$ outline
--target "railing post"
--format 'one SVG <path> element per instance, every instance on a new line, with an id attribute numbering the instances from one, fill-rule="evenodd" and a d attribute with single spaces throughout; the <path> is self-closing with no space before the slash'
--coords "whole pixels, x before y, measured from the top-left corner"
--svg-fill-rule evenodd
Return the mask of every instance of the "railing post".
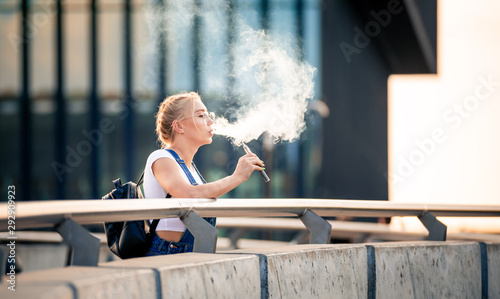
<path id="1" fill-rule="evenodd" d="M 429 233 L 427 240 L 436 241 L 446 241 L 447 226 L 438 220 L 437 219 L 433 214 L 428 212 L 424 212 L 424 214 L 418 217 L 421 222 L 425 226 Z"/>
<path id="2" fill-rule="evenodd" d="M 124 66 L 124 107 L 128 113 L 126 119 L 124 119 L 125 130 L 128 132 L 134 132 L 135 124 L 135 111 L 134 106 L 133 81 L 133 61 L 132 59 L 133 55 L 132 50 L 133 35 L 132 30 L 133 26 L 132 21 L 132 7 L 131 0 L 124 0 L 124 24 L 123 22 L 124 33 L 123 41 L 124 45 L 124 58 L 123 62 Z M 127 161 L 125 164 L 125 173 L 128 178 L 132 178 L 134 170 L 135 145 L 136 143 L 134 139 L 135 134 L 123 134 L 124 140 L 125 157 Z"/>
<path id="3" fill-rule="evenodd" d="M 71 247 L 70 256 L 68 260 L 68 265 L 93 266 L 97 266 L 99 253 L 100 240 L 89 233 L 87 230 L 70 218 L 66 218 L 54 227 L 63 238 L 63 243 L 67 244 Z"/>
<path id="4" fill-rule="evenodd" d="M 299 215 L 299 219 L 303 222 L 311 234 L 310 239 L 310 244 L 329 244 L 331 237 L 331 224 L 315 213 L 308 209 L 301 215 Z"/>
<path id="5" fill-rule="evenodd" d="M 66 156 L 67 134 L 67 117 L 65 91 L 65 72 L 64 31 L 63 19 L 64 10 L 62 0 L 56 0 L 56 7 L 57 11 L 56 20 L 56 41 L 55 45 L 56 51 L 55 55 L 56 65 L 56 79 L 57 85 L 55 94 L 56 116 L 54 133 L 55 137 L 55 162 L 59 165 L 64 165 Z M 57 189 L 57 199 L 65 199 L 66 187 L 67 183 L 62 171 L 60 172 L 56 172 L 58 180 Z"/>
<path id="6" fill-rule="evenodd" d="M 33 184 L 32 180 L 33 176 L 33 167 L 34 163 L 33 156 L 33 126 L 32 105 L 30 73 L 31 73 L 30 46 L 32 42 L 31 34 L 34 29 L 31 25 L 30 16 L 30 7 L 33 1 L 23 0 L 21 3 L 21 33 L 22 37 L 21 60 L 20 64 L 21 70 L 21 85 L 20 108 L 20 158 L 20 173 L 22 196 L 18 197 L 19 199 L 30 200 L 33 194 L 32 189 Z"/>
<path id="7" fill-rule="evenodd" d="M 90 68 L 89 72 L 90 78 L 89 111 L 89 124 L 88 124 L 90 132 L 94 131 L 99 131 L 99 123 L 101 119 L 100 112 L 99 87 L 99 36 L 99 28 L 98 24 L 99 18 L 99 0 L 90 0 L 90 46 L 89 53 L 90 51 L 89 64 Z M 99 191 L 99 185 L 101 181 L 100 162 L 100 156 L 101 146 L 94 146 L 90 152 L 90 185 L 92 198 L 100 198 Z"/>
<path id="8" fill-rule="evenodd" d="M 194 212 L 190 211 L 184 216 L 180 218 L 181 220 L 187 228 L 193 235 L 195 239 L 193 249 L 194 252 L 209 253 L 215 253 L 218 234 L 218 230 L 200 216 Z"/>

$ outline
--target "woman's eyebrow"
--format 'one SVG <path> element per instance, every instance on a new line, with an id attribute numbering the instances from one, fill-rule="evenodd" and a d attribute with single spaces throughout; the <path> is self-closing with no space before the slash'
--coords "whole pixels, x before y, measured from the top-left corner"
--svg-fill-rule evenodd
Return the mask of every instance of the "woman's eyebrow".
<path id="1" fill-rule="evenodd" d="M 195 111 L 195 113 L 199 112 L 203 112 L 208 111 L 206 109 L 202 108 L 203 109 L 199 109 Z"/>

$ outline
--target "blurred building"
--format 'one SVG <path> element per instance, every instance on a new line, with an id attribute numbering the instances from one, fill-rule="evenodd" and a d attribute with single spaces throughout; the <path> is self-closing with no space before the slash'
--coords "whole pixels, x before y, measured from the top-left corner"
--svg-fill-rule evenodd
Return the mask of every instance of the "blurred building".
<path id="1" fill-rule="evenodd" d="M 199 91 L 210 109 L 223 115 L 239 104 L 233 93 L 245 82 L 233 75 L 239 57 L 233 46 L 247 29 L 262 30 L 292 45 L 294 59 L 306 61 L 319 70 L 315 80 L 315 98 L 311 100 L 306 118 L 307 126 L 299 141 L 271 145 L 264 136 L 252 144 L 257 153 L 265 160 L 272 178 L 271 184 L 265 185 L 257 175 L 231 193 L 234 197 L 322 197 L 327 198 L 388 199 L 387 79 L 391 74 L 436 73 L 436 1 L 292 0 L 171 1 L 167 0 L 141 1 L 24 1 L 0 2 L 0 132 L 3 145 L 0 150 L 1 186 L 16 185 L 19 199 L 99 198 L 111 188 L 112 179 L 137 180 L 149 153 L 156 148 L 153 117 L 158 103 L 168 95 L 183 90 Z M 231 173 L 242 150 L 233 147 L 224 138 L 215 138 L 212 146 L 201 148 L 196 161 L 207 180 L 214 180 Z"/>
<path id="2" fill-rule="evenodd" d="M 437 6 L 436 1 L 425 0 L 413 1 L 357 1 L 325 1 L 322 13 L 322 94 L 331 111 L 330 117 L 325 119 L 323 135 L 323 159 L 320 188 L 322 197 L 333 198 L 369 199 L 388 200 L 388 130 L 387 79 L 392 74 L 436 74 L 436 21 Z"/>
<path id="3" fill-rule="evenodd" d="M 27 200 L 86 198 L 99 198 L 112 187 L 111 181 L 119 176 L 124 181 L 138 179 L 149 153 L 157 147 L 154 131 L 154 116 L 158 103 L 168 95 L 184 90 L 199 91 L 210 109 L 223 115 L 235 102 L 231 95 L 241 82 L 232 75 L 238 55 L 232 48 L 245 30 L 264 30 L 270 34 L 281 37 L 292 45 L 295 59 L 307 61 L 317 68 L 321 68 L 321 4 L 319 0 L 281 1 L 173 1 L 169 0 L 139 1 L 0 1 L 0 130 L 2 145 L 0 150 L 1 186 L 16 185 L 18 193 L 17 198 Z M 260 139 L 250 146 L 268 160 L 268 168 L 272 175 L 272 185 L 263 185 L 260 176 L 253 176 L 248 183 L 234 191 L 230 196 L 247 197 L 275 196 L 279 197 L 314 196 L 320 164 L 316 154 L 320 152 L 321 117 L 313 108 L 307 116 L 308 128 L 300 142 L 276 145 L 265 152 Z M 233 171 L 242 149 L 234 148 L 223 138 L 217 137 L 211 147 L 201 148 L 196 161 L 207 180 L 216 180 Z M 320 76 L 315 83 L 317 99 L 321 96 Z"/>

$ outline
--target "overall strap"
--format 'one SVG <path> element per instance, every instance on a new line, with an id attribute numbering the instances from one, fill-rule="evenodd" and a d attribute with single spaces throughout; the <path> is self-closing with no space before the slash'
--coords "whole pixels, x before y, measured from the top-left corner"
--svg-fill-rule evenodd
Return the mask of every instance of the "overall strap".
<path id="1" fill-rule="evenodd" d="M 186 174 L 192 185 L 196 186 L 198 184 L 195 180 L 185 164 L 185 161 L 180 158 L 177 154 L 176 152 L 171 149 L 166 149 L 167 151 L 171 153 Z M 215 227 L 216 223 L 216 218 L 214 217 L 204 217 L 203 219 Z M 194 163 L 191 164 L 199 176 L 204 185 L 206 182 L 202 176 L 201 175 Z M 186 229 L 186 233 L 191 237 L 187 237 L 188 239 L 191 238 L 194 243 L 194 238 L 190 231 Z"/>
<path id="2" fill-rule="evenodd" d="M 137 183 L 138 186 L 142 184 L 144 180 L 144 171 L 143 171 Z"/>
<path id="3" fill-rule="evenodd" d="M 177 162 L 181 167 L 190 181 L 191 185 L 195 186 L 198 185 L 198 184 L 187 167 L 184 160 L 182 160 L 174 150 L 170 149 L 165 149 L 170 153 L 171 153 L 174 158 L 175 158 Z M 192 163 L 198 174 L 200 174 L 194 165 L 194 163 Z M 205 182 L 202 177 L 202 180 L 205 184 Z M 200 177 L 201 179 L 201 174 Z"/>
<path id="4" fill-rule="evenodd" d="M 204 184 L 206 184 L 206 182 L 201 174 L 194 163 L 193 161 L 192 165 L 198 175 L 203 183 Z"/>

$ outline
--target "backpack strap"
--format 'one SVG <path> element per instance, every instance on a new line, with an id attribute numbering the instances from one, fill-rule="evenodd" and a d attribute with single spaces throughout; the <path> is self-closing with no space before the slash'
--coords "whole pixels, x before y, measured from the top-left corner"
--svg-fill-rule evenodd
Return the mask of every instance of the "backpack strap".
<path id="1" fill-rule="evenodd" d="M 149 230 L 150 234 L 154 234 L 159 223 L 160 219 L 154 219 L 151 223 L 149 227 Z M 143 171 L 137 183 L 137 185 L 138 189 L 140 185 L 143 184 L 144 180 L 144 171 Z M 145 221 L 145 225 L 147 225 L 149 224 L 149 220 L 143 220 Z M 172 196 L 169 194 L 167 194 L 166 198 L 170 198 Z M 121 182 L 120 183 L 121 185 Z"/>
<path id="2" fill-rule="evenodd" d="M 155 219 L 151 222 L 150 227 L 149 231 L 153 236 L 159 223 L 160 219 Z M 166 198 L 171 198 L 171 195 L 169 194 L 167 194 Z M 149 220 L 145 220 L 145 223 L 146 221 L 149 225 Z"/>
<path id="3" fill-rule="evenodd" d="M 160 219 L 155 219 L 151 222 L 150 227 L 150 231 L 149 229 L 150 234 L 154 235 L 154 234 L 159 223 Z M 149 224 L 149 220 L 144 220 L 147 221 Z"/>
<path id="4" fill-rule="evenodd" d="M 137 183 L 138 186 L 142 184 L 143 184 L 144 178 L 144 171 L 143 171 Z"/>

